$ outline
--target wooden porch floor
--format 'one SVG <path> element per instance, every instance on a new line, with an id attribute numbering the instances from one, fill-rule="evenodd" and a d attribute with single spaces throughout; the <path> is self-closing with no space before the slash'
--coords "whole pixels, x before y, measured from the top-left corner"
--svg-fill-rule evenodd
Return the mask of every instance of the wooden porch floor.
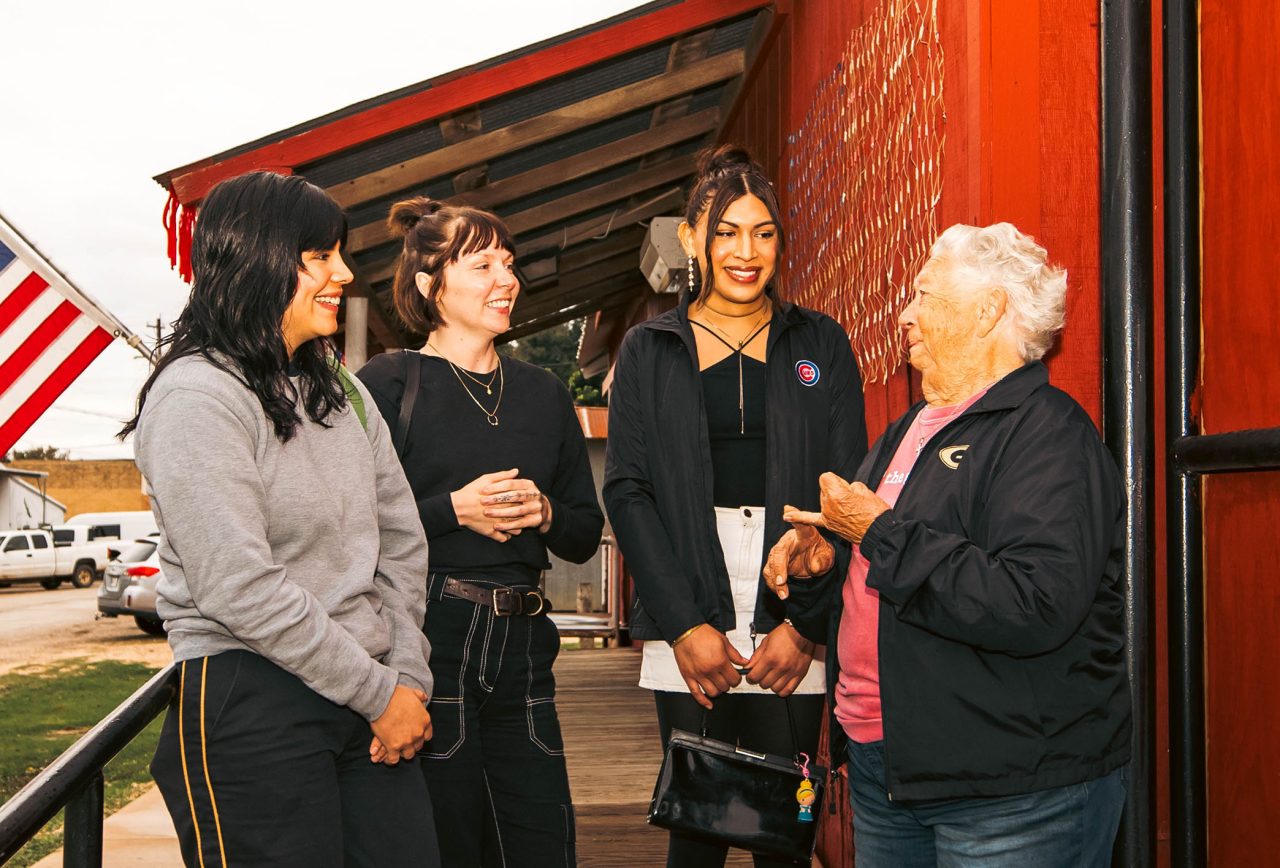
<path id="1" fill-rule="evenodd" d="M 651 692 L 637 687 L 641 654 L 634 648 L 561 652 L 554 669 L 557 679 L 557 703 L 566 749 L 566 756 L 577 820 L 577 848 L 579 868 L 646 868 L 665 865 L 667 833 L 646 824 L 645 817 L 662 754 Z M 731 850 L 727 865 L 752 865 L 749 854 Z"/>

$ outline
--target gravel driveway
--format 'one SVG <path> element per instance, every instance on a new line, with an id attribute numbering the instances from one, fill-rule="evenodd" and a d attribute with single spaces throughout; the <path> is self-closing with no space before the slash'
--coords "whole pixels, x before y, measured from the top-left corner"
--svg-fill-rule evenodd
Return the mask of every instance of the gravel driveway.
<path id="1" fill-rule="evenodd" d="M 0 675 L 24 666 L 43 664 L 66 658 L 109 659 L 144 663 L 157 667 L 165 666 L 173 658 L 165 640 L 148 636 L 138 629 L 131 617 L 95 619 L 97 582 L 91 589 L 73 589 L 65 584 L 57 590 L 47 591 L 35 585 L 20 585 L 0 590 Z"/>

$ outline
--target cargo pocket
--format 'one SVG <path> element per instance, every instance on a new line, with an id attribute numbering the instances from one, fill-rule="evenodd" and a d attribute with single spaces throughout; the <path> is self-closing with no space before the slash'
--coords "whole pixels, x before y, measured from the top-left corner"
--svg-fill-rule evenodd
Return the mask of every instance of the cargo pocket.
<path id="1" fill-rule="evenodd" d="M 451 699 L 433 698 L 428 707 L 432 720 L 433 738 L 425 744 L 422 756 L 437 759 L 444 759 L 453 756 L 465 741 L 465 722 L 463 700 L 459 698 Z"/>
<path id="2" fill-rule="evenodd" d="M 564 747 L 556 710 L 553 698 L 530 699 L 527 702 L 527 715 L 530 740 L 546 754 L 556 756 L 564 754 Z"/>

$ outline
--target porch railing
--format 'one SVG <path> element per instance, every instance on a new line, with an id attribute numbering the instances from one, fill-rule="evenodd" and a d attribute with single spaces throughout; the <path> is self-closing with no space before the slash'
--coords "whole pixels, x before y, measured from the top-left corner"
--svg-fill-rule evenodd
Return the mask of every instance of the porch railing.
<path id="1" fill-rule="evenodd" d="M 103 855 L 104 766 L 169 705 L 177 690 L 177 669 L 171 665 L 154 676 L 41 772 L 0 808 L 0 864 L 5 863 L 65 806 L 63 868 L 101 868 Z"/>

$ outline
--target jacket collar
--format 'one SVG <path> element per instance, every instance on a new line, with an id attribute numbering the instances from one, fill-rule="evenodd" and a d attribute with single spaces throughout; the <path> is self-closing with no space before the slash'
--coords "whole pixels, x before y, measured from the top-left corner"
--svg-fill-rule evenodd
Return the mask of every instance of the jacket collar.
<path id="1" fill-rule="evenodd" d="M 1005 376 L 992 385 L 984 396 L 970 408 L 970 412 L 1006 410 L 1019 406 L 1035 391 L 1048 383 L 1048 372 L 1042 361 L 1030 361 Z"/>

